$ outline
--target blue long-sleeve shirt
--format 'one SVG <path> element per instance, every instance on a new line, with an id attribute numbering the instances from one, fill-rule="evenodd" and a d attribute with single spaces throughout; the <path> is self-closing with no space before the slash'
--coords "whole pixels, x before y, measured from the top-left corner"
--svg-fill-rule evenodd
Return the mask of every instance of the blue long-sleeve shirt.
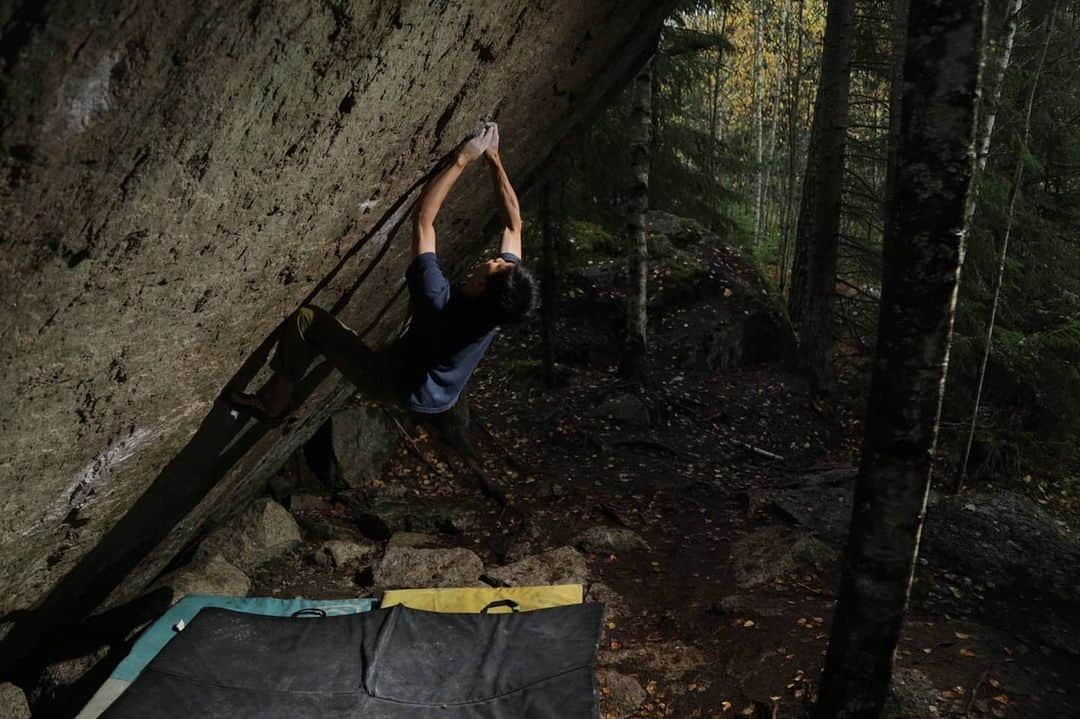
<path id="1" fill-rule="evenodd" d="M 450 284 L 442 270 L 435 253 L 418 254 L 410 264 L 405 275 L 411 301 L 412 316 L 409 328 L 395 349 L 394 382 L 399 398 L 408 409 L 419 413 L 432 414 L 447 411 L 457 402 L 466 383 L 494 338 L 497 327 L 475 302 L 462 295 Z M 521 259 L 511 253 L 501 253 L 500 257 L 509 262 L 518 263 Z"/>

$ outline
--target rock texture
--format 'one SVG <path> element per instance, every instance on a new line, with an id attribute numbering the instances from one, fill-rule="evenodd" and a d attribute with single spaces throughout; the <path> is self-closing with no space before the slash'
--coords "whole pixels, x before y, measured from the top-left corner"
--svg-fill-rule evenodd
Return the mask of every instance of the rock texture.
<path id="1" fill-rule="evenodd" d="M 585 558 L 573 548 L 564 546 L 540 554 L 529 556 L 516 562 L 499 567 L 489 568 L 486 573 L 488 577 L 505 586 L 537 586 L 555 584 L 586 584 L 588 580 L 588 568 Z"/>
<path id="2" fill-rule="evenodd" d="M 363 545 L 348 541 L 340 540 L 327 540 L 315 552 L 313 556 L 315 562 L 323 566 L 328 566 L 336 568 L 340 568 L 352 562 L 360 562 L 369 558 L 377 552 L 375 545 Z"/>
<path id="3" fill-rule="evenodd" d="M 234 596 L 246 596 L 251 586 L 251 581 L 245 573 L 219 555 L 211 555 L 203 558 L 167 575 L 156 583 L 160 586 L 168 587 L 173 593 L 172 599 L 174 603 L 188 594 L 208 594 Z"/>
<path id="4" fill-rule="evenodd" d="M 597 680 L 600 688 L 601 710 L 602 716 L 614 719 L 628 719 L 633 716 L 646 700 L 648 695 L 636 678 L 606 669 L 599 669 L 597 673 Z"/>
<path id="5" fill-rule="evenodd" d="M 31 713 L 24 692 L 18 687 L 10 683 L 2 683 L 0 686 L 0 717 L 7 719 L 30 719 Z"/>
<path id="6" fill-rule="evenodd" d="M 406 547 L 390 547 L 374 569 L 374 584 L 381 589 L 478 586 L 483 569 L 483 563 L 476 554 L 465 548 L 437 549 L 418 549 Z"/>
<path id="7" fill-rule="evenodd" d="M 333 416 L 330 422 L 331 439 L 338 477 L 348 487 L 363 487 L 380 475 L 392 456 L 399 438 L 391 419 L 382 408 L 369 406 L 350 406 Z"/>
<path id="8" fill-rule="evenodd" d="M 429 170 L 485 116 L 499 120 L 510 176 L 525 188 L 553 149 L 641 66 L 670 3 L 641 0 L 375 2 L 371 0 L 201 3 L 53 0 L 15 3 L 4 9 L 0 87 L 0 354 L 0 587 L 0 660 L 7 667 L 41 645 L 41 631 L 135 597 L 207 523 L 228 515 L 257 494 L 276 468 L 348 400 L 326 369 L 300 388 L 306 400 L 286 428 L 271 431 L 237 419 L 215 400 L 226 386 L 254 381 L 279 321 L 308 299 L 334 310 L 375 345 L 386 340 L 403 318 L 402 277 L 409 241 L 395 231 Z M 440 249 L 449 267 L 480 239 L 492 210 L 483 170 L 470 169 L 439 217 Z"/>
<path id="9" fill-rule="evenodd" d="M 302 540 L 299 526 L 291 514 L 280 505 L 267 497 L 257 501 L 228 525 L 212 532 L 198 547 L 197 557 L 219 555 L 243 571 L 248 572 L 298 546 Z"/>
<path id="10" fill-rule="evenodd" d="M 736 541 L 731 550 L 736 582 L 739 589 L 748 589 L 764 584 L 798 570 L 820 572 L 839 559 L 834 550 L 820 541 L 804 533 L 795 532 L 783 526 L 771 526 L 756 530 Z"/>
<path id="11" fill-rule="evenodd" d="M 587 529 L 579 534 L 572 540 L 572 544 L 580 550 L 595 554 L 604 554 L 619 553 L 649 549 L 648 543 L 639 535 L 630 529 L 601 525 L 597 525 Z"/>

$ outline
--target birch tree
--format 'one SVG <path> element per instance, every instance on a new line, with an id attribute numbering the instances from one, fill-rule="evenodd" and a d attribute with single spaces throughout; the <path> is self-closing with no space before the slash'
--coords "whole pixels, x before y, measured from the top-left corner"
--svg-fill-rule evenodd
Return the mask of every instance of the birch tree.
<path id="1" fill-rule="evenodd" d="M 975 111 L 980 75 L 985 0 L 958 3 L 951 0 L 911 0 L 905 58 L 901 127 L 897 151 L 895 184 L 886 215 L 883 282 L 878 341 L 871 380 L 862 458 L 854 497 L 852 523 L 844 558 L 840 596 L 834 616 L 816 712 L 818 719 L 878 717 L 887 695 L 896 648 L 907 603 L 930 482 L 931 462 L 935 448 L 965 236 L 964 223 L 975 159 Z"/>
<path id="2" fill-rule="evenodd" d="M 965 481 L 976 429 L 979 410 L 993 337 L 1018 197 L 1024 173 L 1025 155 L 1030 139 L 1031 120 L 1039 79 L 1045 65 L 1059 0 L 1056 0 L 1045 22 L 1044 40 L 1036 67 L 1033 72 L 1025 109 L 1022 137 L 1018 141 L 1017 158 L 1010 188 L 1005 225 L 1002 236 L 995 284 L 984 349 L 979 372 L 969 428 L 956 491 L 960 491 Z M 980 172 L 986 168 L 986 156 L 989 152 L 994 114 L 988 118 L 979 149 L 978 166 Z M 1008 61 L 1005 53 L 997 79 L 998 87 L 995 91 L 992 111 L 996 111 L 996 103 L 1000 101 L 1000 89 Z M 1006 52 L 1011 51 L 1012 41 L 1016 27 L 1016 16 L 1012 14 L 1007 37 Z M 974 215 L 974 200 L 965 221 L 968 228 Z M 1020 0 L 1014 0 L 1015 10 L 1010 7 L 1013 12 L 1019 12 Z"/>
<path id="3" fill-rule="evenodd" d="M 652 86 L 651 59 L 637 75 L 633 82 L 630 124 L 631 128 L 631 143 L 630 147 L 632 180 L 626 204 L 626 249 L 628 277 L 626 311 L 626 327 L 620 372 L 622 376 L 639 381 L 646 380 L 647 342 L 647 252 L 645 217 L 648 207 L 650 155 L 652 120 L 651 114 Z"/>
<path id="4" fill-rule="evenodd" d="M 783 90 L 783 82 L 787 45 L 788 15 L 788 0 L 781 0 L 781 17 L 779 26 L 780 34 L 778 60 L 778 66 L 773 97 L 771 121 L 768 140 L 766 144 L 763 166 L 760 171 L 761 177 L 761 190 L 758 196 L 759 207 L 757 213 L 760 219 L 757 239 L 759 244 L 765 226 L 769 226 L 769 218 L 765 208 L 768 196 L 775 153 L 778 127 L 780 115 L 780 107 Z"/>
<path id="5" fill-rule="evenodd" d="M 763 45 L 764 21 L 764 9 L 762 0 L 757 0 L 753 9 L 755 33 L 754 58 L 755 71 L 754 80 L 754 104 L 756 140 L 755 145 L 756 151 L 755 166 L 756 184 L 753 241 L 756 248 L 760 243 L 765 186 L 764 153 L 764 119 L 763 115 L 764 51 Z"/>

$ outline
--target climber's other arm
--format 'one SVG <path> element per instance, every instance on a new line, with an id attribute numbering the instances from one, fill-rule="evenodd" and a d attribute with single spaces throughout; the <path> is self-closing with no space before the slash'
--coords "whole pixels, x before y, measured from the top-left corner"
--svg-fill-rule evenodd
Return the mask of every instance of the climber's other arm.
<path id="1" fill-rule="evenodd" d="M 513 254 L 522 258 L 522 223 L 518 199 L 500 159 L 498 127 L 492 123 L 488 126 L 494 128 L 494 135 L 490 144 L 485 152 L 504 223 L 500 252 Z"/>
<path id="2" fill-rule="evenodd" d="M 466 142 L 459 148 L 453 161 L 424 187 L 413 214 L 413 256 L 436 252 L 436 236 L 434 228 L 434 221 L 450 189 L 460 176 L 466 165 L 482 155 L 490 143 L 495 132 L 488 124 L 480 134 Z"/>

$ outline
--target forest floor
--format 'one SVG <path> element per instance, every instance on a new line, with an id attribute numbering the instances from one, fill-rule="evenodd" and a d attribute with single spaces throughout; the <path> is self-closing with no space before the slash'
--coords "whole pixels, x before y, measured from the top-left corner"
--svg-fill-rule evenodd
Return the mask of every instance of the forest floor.
<path id="1" fill-rule="evenodd" d="M 713 370 L 685 356 L 680 341 L 699 314 L 692 311 L 666 311 L 653 330 L 651 380 L 647 393 L 619 381 L 610 352 L 572 353 L 583 361 L 560 366 L 561 387 L 547 390 L 540 378 L 536 327 L 502 335 L 489 353 L 470 388 L 471 436 L 487 477 L 506 491 L 505 505 L 482 496 L 466 466 L 421 426 L 414 427 L 375 489 L 397 496 L 473 506 L 478 520 L 463 531 L 438 535 L 440 545 L 471 548 L 489 565 L 502 564 L 525 542 L 531 553 L 568 545 L 581 530 L 598 525 L 621 526 L 638 534 L 648 546 L 619 553 L 586 554 L 590 582 L 607 585 L 615 613 L 607 618 L 600 649 L 604 717 L 801 717 L 813 697 L 822 666 L 839 579 L 839 554 L 799 527 L 774 499 L 811 478 L 848 477 L 856 461 L 863 431 L 858 411 L 814 401 L 803 381 L 774 364 Z M 1048 640 L 1012 624 L 1016 614 L 1039 615 L 1042 605 L 996 591 L 992 583 L 921 559 L 896 661 L 894 716 L 1076 717 L 1080 669 L 1076 646 Z M 325 596 L 366 591 L 371 573 L 343 573 L 314 563 L 300 550 L 256 576 L 253 594 Z M 596 317 L 562 321 L 559 341 L 575 346 L 596 329 Z M 621 675 L 634 678 L 644 691 L 628 691 Z M 601 347 L 606 341 L 600 332 L 591 343 Z M 339 503 L 328 512 L 348 515 Z"/>

